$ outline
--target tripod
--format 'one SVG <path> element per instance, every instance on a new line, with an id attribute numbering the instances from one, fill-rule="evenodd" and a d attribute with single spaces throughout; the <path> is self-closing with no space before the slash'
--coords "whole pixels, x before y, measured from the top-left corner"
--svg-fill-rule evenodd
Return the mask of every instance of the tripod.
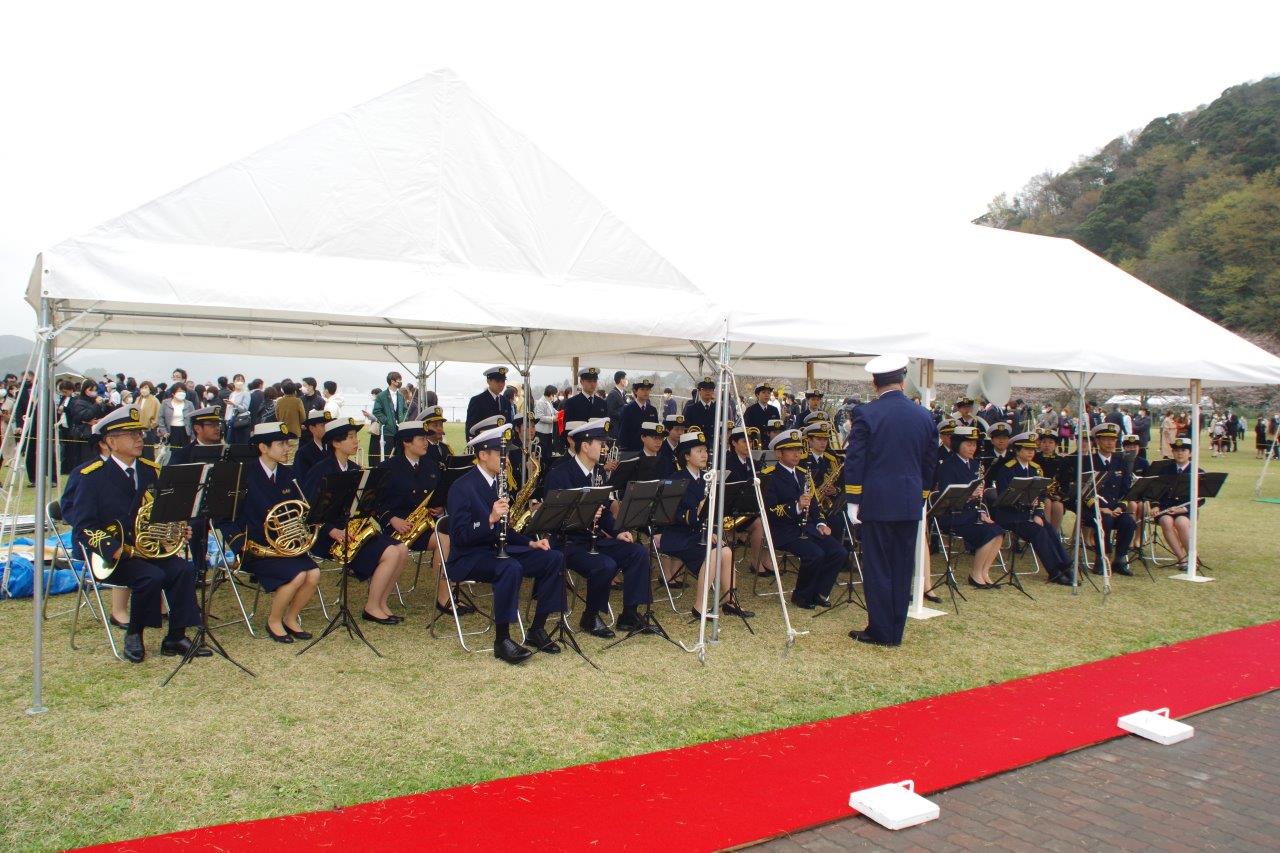
<path id="1" fill-rule="evenodd" d="M 843 584 L 840 595 L 831 601 L 830 606 L 812 615 L 815 619 L 828 614 L 843 606 L 856 605 L 866 612 L 866 605 L 856 588 L 855 572 L 861 577 L 860 562 L 858 558 L 853 528 L 850 524 L 847 516 L 842 509 L 840 515 L 845 538 L 849 545 L 850 562 L 848 566 L 848 580 Z"/>
<path id="2" fill-rule="evenodd" d="M 181 669 L 193 659 L 203 647 L 209 649 L 252 677 L 257 677 L 253 672 L 230 656 L 216 637 L 208 623 L 208 604 L 210 583 L 205 583 L 205 571 L 201 570 L 197 579 L 201 589 L 200 602 L 200 623 L 191 642 L 191 646 L 168 676 L 161 683 L 162 687 L 167 685 Z"/>
<path id="3" fill-rule="evenodd" d="M 365 635 L 350 610 L 348 603 L 348 591 L 350 574 L 349 567 L 350 556 L 348 539 L 343 544 L 338 596 L 335 605 L 335 611 L 328 624 L 313 640 L 295 654 L 301 655 L 313 647 L 338 628 L 345 627 L 352 638 L 359 638 L 377 657 L 383 657 Z"/>

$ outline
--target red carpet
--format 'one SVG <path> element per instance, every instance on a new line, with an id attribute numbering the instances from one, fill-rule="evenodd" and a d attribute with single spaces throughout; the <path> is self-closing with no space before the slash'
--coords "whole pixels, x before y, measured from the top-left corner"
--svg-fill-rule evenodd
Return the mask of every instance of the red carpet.
<path id="1" fill-rule="evenodd" d="M 918 791 L 926 794 L 1121 735 L 1114 722 L 1122 713 L 1168 706 L 1175 718 L 1280 688 L 1280 621 L 995 685 L 752 736 L 320 812 L 205 828 L 95 848 L 106 850 L 293 850 L 513 848 L 541 845 L 553 850 L 712 850 L 738 845 L 847 816 L 850 790 L 914 777 Z"/>

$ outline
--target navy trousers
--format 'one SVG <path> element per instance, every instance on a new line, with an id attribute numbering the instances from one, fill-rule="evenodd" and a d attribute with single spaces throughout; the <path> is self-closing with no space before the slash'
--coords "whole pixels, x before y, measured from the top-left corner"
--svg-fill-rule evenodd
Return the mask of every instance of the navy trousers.
<path id="1" fill-rule="evenodd" d="M 451 566 L 447 573 L 450 580 L 456 583 L 470 580 L 492 584 L 494 607 L 494 621 L 509 624 L 517 621 L 520 589 L 523 578 L 532 578 L 534 582 L 533 595 L 537 603 L 535 615 L 542 616 L 563 610 L 564 604 L 564 584 L 563 580 L 564 554 L 556 550 L 545 551 L 534 549 L 509 551 L 509 559 L 501 560 L 495 554 L 485 555 L 473 564 L 470 570 L 459 573 Z"/>
<path id="2" fill-rule="evenodd" d="M 1115 532 L 1114 555 L 1117 560 L 1127 557 L 1136 528 L 1136 519 L 1127 512 L 1117 516 L 1101 515 L 1103 533 L 1099 536 L 1094 513 L 1088 509 L 1085 513 L 1085 521 L 1087 526 L 1095 531 L 1095 553 L 1100 555 L 1111 532 Z"/>
<path id="3" fill-rule="evenodd" d="M 597 555 L 590 554 L 590 542 L 566 542 L 562 547 L 568 567 L 587 580 L 586 611 L 596 614 L 606 609 L 613 579 L 621 568 L 623 575 L 623 603 L 625 607 L 633 607 L 650 602 L 649 556 L 645 548 L 639 544 L 601 538 L 597 544 Z"/>
<path id="4" fill-rule="evenodd" d="M 146 627 L 156 628 L 161 626 L 161 592 L 167 597 L 169 608 L 169 634 L 179 636 L 189 627 L 199 624 L 199 614 L 195 596 L 195 570 L 191 563 L 176 556 L 160 560 L 150 561 L 137 558 L 124 558 L 108 579 L 109 583 L 126 586 L 132 590 L 128 633 L 139 633 Z"/>
<path id="5" fill-rule="evenodd" d="M 803 538 L 797 536 L 780 545 L 775 539 L 775 547 L 798 557 L 800 562 L 796 584 L 793 593 L 793 600 L 802 604 L 813 604 L 820 598 L 829 597 L 839 573 L 847 561 L 848 552 L 838 539 L 833 529 L 832 535 L 823 536 L 812 533 Z"/>
<path id="6" fill-rule="evenodd" d="M 897 645 L 901 643 L 905 627 L 910 599 L 920 521 L 916 520 L 904 521 L 866 521 L 861 524 L 864 589 L 868 614 L 868 634 L 876 641 Z"/>

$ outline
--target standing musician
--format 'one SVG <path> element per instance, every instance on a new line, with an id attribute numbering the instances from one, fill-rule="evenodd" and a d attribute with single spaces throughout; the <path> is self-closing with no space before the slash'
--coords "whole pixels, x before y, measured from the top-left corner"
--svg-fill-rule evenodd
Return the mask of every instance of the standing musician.
<path id="1" fill-rule="evenodd" d="M 637 467 L 634 481 L 646 481 L 658 479 L 662 475 L 658 473 L 661 462 L 660 455 L 660 448 L 665 442 L 666 431 L 664 426 L 655 419 L 644 422 L 640 426 L 640 438 L 642 446 L 636 463 Z"/>
<path id="2" fill-rule="evenodd" d="M 978 419 L 973 415 L 974 400 L 966 396 L 962 396 L 956 402 L 953 417 L 957 425 L 970 426 L 974 427 L 979 426 Z"/>
<path id="3" fill-rule="evenodd" d="M 964 511 L 938 516 L 936 520 L 942 531 L 962 538 L 966 546 L 974 552 L 973 566 L 968 578 L 969 585 L 981 589 L 993 589 L 997 585 L 990 579 L 990 569 L 998 555 L 1004 538 L 1004 530 L 995 524 L 982 500 L 984 485 L 978 482 Z M 976 458 L 978 439 L 975 427 L 956 427 L 952 437 L 954 451 L 940 464 L 937 479 L 938 493 L 955 484 L 967 484 L 980 479 L 981 464 Z"/>
<path id="4" fill-rule="evenodd" d="M 193 448 L 198 446 L 225 448 L 222 438 L 223 417 L 219 407 L 206 407 L 192 411 L 190 418 L 193 441 L 181 447 L 173 449 L 167 464 L 173 465 L 193 463 Z M 208 554 L 209 523 L 207 518 L 192 519 L 189 524 L 191 530 L 190 553 L 192 562 L 201 574 L 208 566 Z"/>
<path id="5" fill-rule="evenodd" d="M 399 541 L 416 526 L 422 531 L 412 541 L 404 542 L 411 553 L 430 552 L 433 562 L 436 549 L 448 556 L 449 540 L 447 533 L 437 528 L 435 522 L 443 513 L 443 507 L 428 508 L 423 506 L 438 486 L 442 475 L 442 467 L 428 456 L 428 431 L 423 421 L 406 421 L 401 424 L 396 437 L 398 451 L 386 459 L 381 466 L 386 472 L 380 484 L 375 507 L 376 517 L 383 529 L 395 534 Z M 442 575 L 438 578 L 436 605 L 438 611 L 450 614 L 450 598 L 446 580 Z M 475 612 L 473 607 L 459 603 L 459 613 Z"/>
<path id="6" fill-rule="evenodd" d="M 1072 464 L 1072 460 L 1057 455 L 1058 438 L 1055 429 L 1042 428 L 1036 430 L 1038 449 L 1032 460 L 1044 471 L 1044 476 L 1054 479 L 1054 484 L 1045 498 L 1044 507 L 1050 529 L 1060 530 L 1065 511 L 1065 496 L 1062 490 L 1064 482 L 1070 482 L 1065 476 L 1064 466 Z"/>
<path id="7" fill-rule="evenodd" d="M 599 616 L 607 607 L 613 579 L 621 569 L 623 576 L 623 611 L 616 622 L 619 630 L 628 631 L 642 626 L 637 607 L 650 602 L 649 557 L 644 547 L 636 543 L 632 532 L 615 530 L 615 519 L 608 506 L 602 506 L 596 515 L 596 531 L 574 531 L 554 543 L 564 554 L 567 566 L 588 581 L 585 606 L 579 622 L 581 629 L 594 636 L 607 639 L 616 636 Z M 562 461 L 549 472 L 546 483 L 547 490 L 576 489 L 603 484 L 604 474 L 600 461 L 609 429 L 609 419 L 600 419 L 576 428 L 573 433 L 576 454 Z"/>
<path id="8" fill-rule="evenodd" d="M 657 410 L 649 401 L 653 381 L 649 379 L 639 379 L 633 385 L 633 399 L 621 408 L 617 432 L 619 448 L 624 451 L 638 451 L 642 449 L 641 432 L 641 425 L 646 422 L 655 422 L 659 420 Z"/>
<path id="9" fill-rule="evenodd" d="M 799 557 L 800 565 L 791 601 L 797 606 L 806 609 L 830 606 L 829 596 L 838 575 L 848 558 L 848 552 L 833 533 L 832 528 L 820 515 L 815 493 L 816 486 L 810 474 L 799 466 L 806 447 L 800 429 L 783 430 L 771 441 L 769 449 L 776 454 L 777 463 L 766 466 L 761 472 L 763 487 L 762 493 L 775 549 L 782 550 Z"/>
<path id="10" fill-rule="evenodd" d="M 1085 474 L 1094 476 L 1095 484 L 1095 496 L 1089 500 L 1083 521 L 1086 527 L 1094 531 L 1095 547 L 1098 563 L 1094 568 L 1094 574 L 1102 574 L 1102 552 L 1107 546 L 1107 537 L 1115 532 L 1113 572 L 1132 577 L 1132 571 L 1128 566 L 1128 554 L 1136 529 L 1135 521 L 1123 499 L 1132 484 L 1132 473 L 1125 455 L 1115 452 L 1120 430 L 1114 423 L 1101 422 L 1090 431 L 1097 449 L 1085 459 Z M 1096 501 L 1098 508 L 1097 517 L 1101 519 L 1103 529 L 1098 531 L 1093 508 Z"/>
<path id="11" fill-rule="evenodd" d="M 996 524 L 1031 544 L 1051 582 L 1068 586 L 1072 585 L 1071 574 L 1072 560 L 1063 545 L 1058 530 L 1050 526 L 1043 511 L 1034 505 L 1026 509 L 996 506 L 992 508 L 991 515 Z M 1045 472 L 1034 462 L 1036 440 L 1033 433 L 1025 432 L 1013 437 L 1012 442 L 1016 455 L 997 470 L 994 486 L 1000 496 L 1016 478 L 1043 477 Z"/>
<path id="12" fill-rule="evenodd" d="M 1159 507 L 1156 515 L 1157 521 L 1169 547 L 1178 561 L 1178 569 L 1185 571 L 1189 557 L 1190 522 L 1189 501 L 1167 507 Z M 1188 494 L 1190 483 L 1191 469 L 1192 441 L 1185 437 L 1177 437 L 1171 441 L 1171 450 L 1175 465 L 1174 474 L 1177 479 L 1186 481 Z M 1196 506 L 1203 506 L 1205 501 L 1201 497 Z M 1200 468 L 1197 473 L 1204 473 L 1204 469 Z"/>
<path id="13" fill-rule="evenodd" d="M 243 465 L 244 481 L 248 489 L 235 522 L 245 535 L 232 540 L 238 546 L 243 570 L 255 577 L 264 591 L 272 595 L 266 631 L 274 642 L 285 643 L 311 639 L 311 633 L 302 630 L 300 615 L 315 594 L 321 576 L 316 563 L 305 551 L 305 541 L 311 537 L 303 516 L 295 528 L 300 537 L 295 542 L 278 544 L 301 544 L 302 553 L 286 554 L 271 546 L 273 535 L 268 537 L 267 520 L 273 517 L 273 509 L 286 501 L 304 501 L 302 490 L 291 467 L 285 463 L 289 449 L 289 427 L 279 421 L 254 425 L 249 443 L 257 449 L 259 460 Z"/>
<path id="14" fill-rule="evenodd" d="M 819 515 L 834 531 L 842 524 L 843 502 L 836 499 L 843 494 L 843 489 L 837 487 L 844 461 L 830 450 L 831 430 L 824 413 L 823 417 L 814 419 L 803 431 L 809 449 L 800 463 L 809 471 L 817 490 L 815 498 L 819 506 Z"/>
<path id="15" fill-rule="evenodd" d="M 878 399 L 853 409 L 850 435 L 846 445 L 844 476 L 848 518 L 852 525 L 860 523 L 868 628 L 849 633 L 854 640 L 877 645 L 900 646 L 905 626 L 912 578 L 915 571 L 915 552 L 926 498 L 933 482 L 937 463 L 936 428 L 928 410 L 914 403 L 902 393 L 908 362 L 906 355 L 886 354 L 871 360 L 864 368 L 871 374 Z"/>
<path id="16" fill-rule="evenodd" d="M 446 466 L 449 457 L 454 455 L 452 450 L 444 440 L 446 419 L 442 407 L 436 406 L 424 409 L 422 419 L 428 442 L 428 447 L 425 455 L 427 459 L 434 462 L 442 468 Z"/>
<path id="17" fill-rule="evenodd" d="M 773 387 L 765 382 L 755 386 L 754 391 L 756 401 L 746 408 L 744 415 L 744 423 L 747 428 L 755 428 L 762 436 L 769 421 L 775 419 L 781 419 L 782 413 L 778 406 L 771 402 Z"/>
<path id="18" fill-rule="evenodd" d="M 1005 422 L 998 422 L 991 425 L 987 432 L 987 437 L 991 446 L 991 454 L 988 460 L 983 460 L 986 467 L 986 473 L 984 486 L 989 487 L 993 484 L 996 470 L 1014 457 L 1009 447 L 1013 432 L 1011 426 Z"/>
<path id="19" fill-rule="evenodd" d="M 361 615 L 362 620 L 394 626 L 404 621 L 403 617 L 392 614 L 387 606 L 387 599 L 407 562 L 408 548 L 378 530 L 352 550 L 340 554 L 338 559 L 345 558 L 352 578 L 369 581 L 368 597 Z M 318 462 L 313 465 L 302 485 L 307 501 L 314 505 L 325 476 L 352 470 L 361 470 L 355 459 L 358 450 L 360 423 L 352 418 L 336 418 L 326 423 L 324 440 L 329 452 Z M 327 559 L 335 543 L 345 548 L 351 525 L 345 530 L 324 523 L 311 552 L 320 559 Z M 373 523 L 376 531 L 376 523 L 366 518 L 364 524 Z"/>
<path id="20" fill-rule="evenodd" d="M 734 597 L 734 577 L 732 548 L 716 541 L 714 534 L 703 518 L 706 495 L 706 482 L 702 477 L 710 462 L 705 437 L 699 430 L 682 434 L 677 452 L 679 468 L 672 476 L 673 480 L 688 479 L 689 485 L 683 494 L 674 522 L 659 529 L 655 544 L 659 553 L 679 559 L 690 572 L 698 576 L 698 594 L 692 612 L 693 617 L 701 620 L 703 613 L 697 609 L 706 593 L 711 577 L 706 552 L 706 537 L 711 537 L 711 561 L 717 562 L 722 613 L 748 618 L 755 616 L 754 612 L 742 609 Z"/>
<path id="21" fill-rule="evenodd" d="M 564 554 L 551 548 L 548 540 L 533 540 L 505 526 L 509 509 L 509 497 L 500 495 L 498 479 L 503 464 L 499 453 L 511 427 L 503 425 L 480 433 L 467 444 L 475 453 L 476 465 L 452 484 L 447 499 L 451 541 L 446 569 L 449 581 L 455 584 L 470 580 L 492 584 L 495 631 L 494 657 L 514 665 L 528 659 L 534 652 L 510 638 L 510 624 L 517 621 L 521 583 L 524 577 L 534 578 L 535 615 L 525 641 L 535 648 L 553 655 L 561 650 L 545 629 L 547 616 L 564 608 Z M 502 559 L 497 552 L 505 529 L 508 558 Z"/>
<path id="22" fill-rule="evenodd" d="M 824 393 L 816 389 L 807 389 L 804 393 L 804 403 L 805 407 L 802 414 L 802 424 L 808 424 L 812 422 L 808 417 L 815 413 L 822 413 L 825 418 L 825 412 L 823 405 Z"/>
<path id="23" fill-rule="evenodd" d="M 487 389 L 470 398 L 468 405 L 465 426 L 468 436 L 476 423 L 488 417 L 499 415 L 504 416 L 506 424 L 512 422 L 515 416 L 513 405 L 503 393 L 506 387 L 508 367 L 503 366 L 493 366 L 484 371 Z"/>
<path id="24" fill-rule="evenodd" d="M 755 473 L 747 432 L 744 427 L 736 427 L 730 433 L 730 452 L 727 458 L 727 483 L 749 481 L 754 478 Z M 772 569 L 764 567 L 764 531 L 762 518 L 756 517 L 744 528 L 737 528 L 745 531 L 750 548 L 752 572 L 760 576 L 772 576 Z"/>
<path id="25" fill-rule="evenodd" d="M 686 423 L 684 415 L 672 414 L 664 417 L 666 437 L 658 452 L 659 458 L 657 465 L 657 472 L 660 477 L 669 477 L 678 470 L 677 451 L 681 437 L 686 433 Z"/>
<path id="26" fill-rule="evenodd" d="M 336 415 L 326 409 L 310 410 L 303 422 L 303 436 L 300 440 L 292 465 L 293 475 L 300 482 L 304 480 L 311 467 L 323 457 L 327 451 L 323 441 L 325 425 Z M 388 453 L 392 448 L 387 448 Z"/>
<path id="27" fill-rule="evenodd" d="M 716 382 L 711 376 L 705 376 L 697 383 L 697 396 L 685 404 L 683 412 L 686 427 L 691 430 L 695 425 L 702 431 L 706 439 L 710 453 L 714 452 L 714 437 L 716 421 L 715 398 Z"/>
<path id="28" fill-rule="evenodd" d="M 628 403 L 627 384 L 627 374 L 623 371 L 619 370 L 614 373 L 614 386 L 605 397 L 607 416 L 612 423 L 617 423 L 619 414 Z"/>
<path id="29" fill-rule="evenodd" d="M 580 390 L 566 400 L 562 408 L 564 422 L 579 421 L 584 423 L 606 417 L 607 405 L 605 399 L 597 394 L 599 370 L 593 366 L 579 370 Z"/>
<path id="30" fill-rule="evenodd" d="M 160 647 L 163 656 L 187 655 L 193 645 L 185 635 L 186 628 L 200 623 L 195 594 L 195 567 L 179 556 L 149 559 L 134 551 L 135 519 L 145 492 L 156 482 L 159 466 L 141 457 L 143 446 L 143 427 L 136 407 L 122 407 L 102 417 L 96 425 L 110 453 L 108 460 L 93 460 L 79 469 L 80 480 L 69 505 L 62 505 L 63 516 L 86 551 L 115 566 L 105 580 L 132 589 L 129 619 L 123 645 L 123 657 L 132 663 L 144 661 L 143 629 L 161 626 L 161 593 L 169 602 L 169 630 Z M 203 647 L 195 655 L 203 657 L 212 653 Z"/>

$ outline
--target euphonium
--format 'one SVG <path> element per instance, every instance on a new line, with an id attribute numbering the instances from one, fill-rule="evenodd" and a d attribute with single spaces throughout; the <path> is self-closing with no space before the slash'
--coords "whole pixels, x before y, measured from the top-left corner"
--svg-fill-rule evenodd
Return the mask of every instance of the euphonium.
<path id="1" fill-rule="evenodd" d="M 313 545 L 319 529 L 307 524 L 306 519 L 311 507 L 304 499 L 293 498 L 281 501 L 271 507 L 264 520 L 263 533 L 267 543 L 265 546 L 246 538 L 245 552 L 252 556 L 261 558 L 278 557 L 296 557 L 306 553 Z"/>
<path id="2" fill-rule="evenodd" d="M 436 522 L 429 512 L 428 505 L 434 492 L 427 493 L 422 501 L 404 520 L 409 524 L 409 529 L 405 533 L 393 532 L 390 537 L 403 544 L 410 545 L 416 541 L 422 536 L 434 530 Z"/>

